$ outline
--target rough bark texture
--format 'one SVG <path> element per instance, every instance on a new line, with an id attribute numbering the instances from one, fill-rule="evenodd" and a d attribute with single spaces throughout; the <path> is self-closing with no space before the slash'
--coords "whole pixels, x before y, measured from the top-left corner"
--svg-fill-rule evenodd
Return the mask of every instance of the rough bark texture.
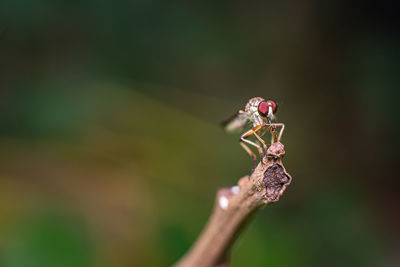
<path id="1" fill-rule="evenodd" d="M 242 178 L 238 181 L 238 185 L 230 188 L 222 188 L 218 190 L 212 214 L 208 222 L 203 231 L 188 253 L 174 266 L 178 267 L 204 267 L 229 266 L 229 251 L 240 232 L 258 208 L 270 202 L 276 202 L 285 190 L 292 180 L 291 176 L 287 173 L 282 163 L 282 158 L 285 153 L 284 146 L 278 142 L 270 146 L 267 153 L 267 156 L 262 159 L 250 177 L 247 176 Z"/>

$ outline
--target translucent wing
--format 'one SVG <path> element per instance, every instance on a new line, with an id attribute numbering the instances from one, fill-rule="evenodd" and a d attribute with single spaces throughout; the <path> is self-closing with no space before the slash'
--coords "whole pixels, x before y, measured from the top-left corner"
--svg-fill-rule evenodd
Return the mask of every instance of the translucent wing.
<path id="1" fill-rule="evenodd" d="M 222 120 L 221 124 L 227 132 L 233 133 L 242 131 L 245 127 L 250 121 L 247 115 L 248 114 L 241 110 L 239 110 L 223 121 Z"/>

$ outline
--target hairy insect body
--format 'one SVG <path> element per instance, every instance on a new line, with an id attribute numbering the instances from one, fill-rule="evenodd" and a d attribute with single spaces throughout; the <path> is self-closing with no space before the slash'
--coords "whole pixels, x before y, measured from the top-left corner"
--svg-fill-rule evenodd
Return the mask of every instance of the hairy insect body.
<path id="1" fill-rule="evenodd" d="M 247 116 L 249 119 L 253 124 L 253 128 L 259 126 L 263 125 L 267 123 L 267 120 L 260 115 L 258 111 L 258 106 L 259 108 L 260 103 L 264 101 L 264 99 L 260 97 L 255 97 L 251 99 L 250 99 L 247 104 L 245 108 L 245 112 L 247 113 Z"/>
<path id="2" fill-rule="evenodd" d="M 256 156 L 247 145 L 248 144 L 257 148 L 261 157 L 261 158 L 266 154 L 267 148 L 267 143 L 261 138 L 268 130 L 271 134 L 271 146 L 275 141 L 279 142 L 282 136 L 284 125 L 283 123 L 273 123 L 278 107 L 276 102 L 270 99 L 266 100 L 260 97 L 255 97 L 250 99 L 246 105 L 244 110 L 239 110 L 232 116 L 222 122 L 222 124 L 228 132 L 233 132 L 237 130 L 244 130 L 246 126 L 253 126 L 240 136 L 240 144 L 244 149 L 253 159 L 253 171 L 256 163 Z M 276 130 L 277 126 L 281 128 L 277 137 L 276 136 Z M 257 139 L 254 141 L 247 139 L 251 136 L 253 136 Z"/>

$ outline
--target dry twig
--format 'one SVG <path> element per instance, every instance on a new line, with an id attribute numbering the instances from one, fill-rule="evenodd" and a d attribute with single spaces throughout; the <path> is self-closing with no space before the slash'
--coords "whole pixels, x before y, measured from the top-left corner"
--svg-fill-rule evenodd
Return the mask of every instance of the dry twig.
<path id="1" fill-rule="evenodd" d="M 290 183 L 292 179 L 285 169 L 282 163 L 282 158 L 285 152 L 282 143 L 276 142 L 269 147 L 266 157 L 263 158 L 249 178 L 248 176 L 242 178 L 238 181 L 238 185 L 230 188 L 222 188 L 218 190 L 213 212 L 208 222 L 200 236 L 190 250 L 175 266 L 178 267 L 217 267 L 228 266 L 229 258 L 229 251 L 240 232 L 251 217 L 259 207 L 271 202 L 276 202 Z"/>

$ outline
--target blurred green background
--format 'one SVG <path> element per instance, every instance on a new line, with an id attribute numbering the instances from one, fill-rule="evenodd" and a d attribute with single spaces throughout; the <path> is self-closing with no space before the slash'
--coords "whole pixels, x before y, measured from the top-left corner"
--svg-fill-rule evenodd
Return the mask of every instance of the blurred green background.
<path id="1" fill-rule="evenodd" d="M 400 43 L 398 11 L 386 1 L 173 1 L 1 0 L 0 8 L 0 267 L 169 266 L 182 256 L 196 238 L 209 216 L 217 188 L 234 184 L 251 169 L 250 159 L 238 144 L 238 136 L 225 134 L 217 124 L 255 96 L 271 98 L 279 103 L 278 120 L 287 124 L 283 139 L 286 149 L 285 165 L 294 180 L 279 202 L 260 211 L 233 247 L 232 266 L 400 266 L 399 166 L 397 157 L 400 129 L 398 106 Z"/>

